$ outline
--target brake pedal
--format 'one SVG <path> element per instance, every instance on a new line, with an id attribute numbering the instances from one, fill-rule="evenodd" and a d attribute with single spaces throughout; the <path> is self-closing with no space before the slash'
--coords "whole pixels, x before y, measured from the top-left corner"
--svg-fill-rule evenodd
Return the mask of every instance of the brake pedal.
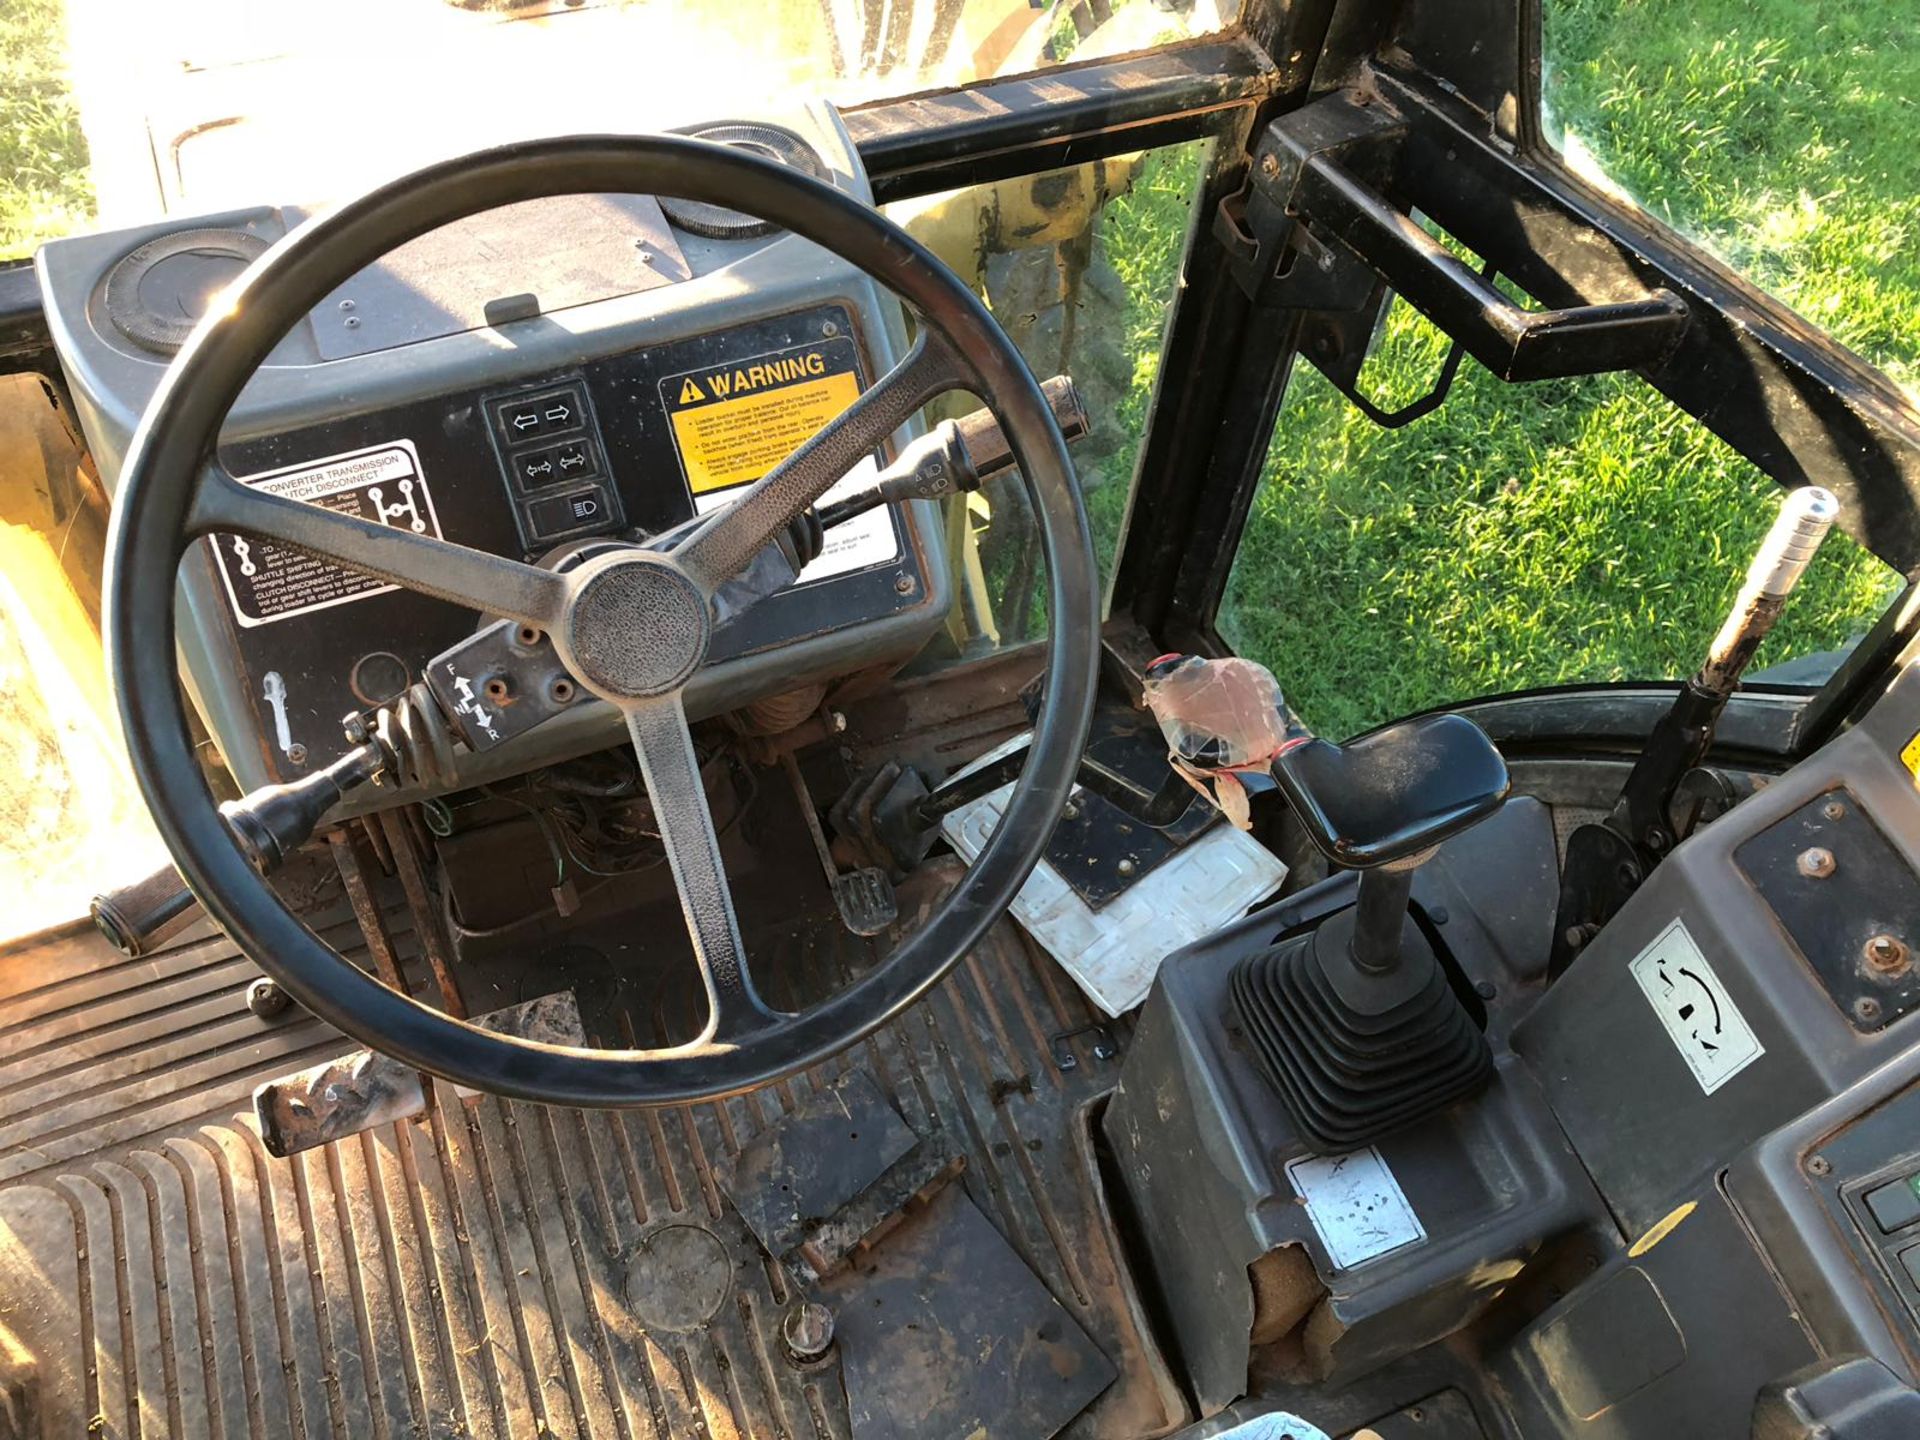
<path id="1" fill-rule="evenodd" d="M 893 884 L 885 872 L 873 867 L 864 867 L 849 872 L 832 874 L 830 882 L 835 902 L 843 921 L 853 933 L 863 936 L 879 935 L 897 920 L 898 904 Z"/>
<path id="2" fill-rule="evenodd" d="M 874 867 L 861 867 L 842 874 L 834 860 L 816 808 L 791 751 L 781 754 L 781 761 L 807 825 L 841 919 L 852 933 L 865 937 L 881 934 L 897 920 L 898 906 L 894 887 L 886 872 Z"/>

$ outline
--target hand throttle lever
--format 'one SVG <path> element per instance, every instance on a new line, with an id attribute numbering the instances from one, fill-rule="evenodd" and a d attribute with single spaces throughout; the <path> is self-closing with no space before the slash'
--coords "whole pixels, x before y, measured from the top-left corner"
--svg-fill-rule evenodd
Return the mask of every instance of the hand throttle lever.
<path id="1" fill-rule="evenodd" d="M 1015 460 L 1005 434 L 989 409 L 982 408 L 955 419 L 945 420 L 902 448 L 897 458 L 882 470 L 874 486 L 816 508 L 822 527 L 829 528 L 886 504 L 977 491 L 984 482 L 1014 467 Z M 1071 378 L 1059 374 L 1040 386 L 1065 439 L 1071 443 L 1088 433 L 1089 415 Z"/>

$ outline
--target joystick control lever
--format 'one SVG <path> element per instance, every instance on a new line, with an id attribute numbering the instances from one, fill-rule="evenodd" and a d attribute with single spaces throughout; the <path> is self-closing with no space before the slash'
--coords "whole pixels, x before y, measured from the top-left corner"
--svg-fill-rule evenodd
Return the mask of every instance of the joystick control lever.
<path id="1" fill-rule="evenodd" d="M 1271 772 L 1312 840 L 1333 863 L 1361 871 L 1356 903 L 1306 935 L 1292 937 L 1240 964 L 1231 981 L 1232 1002 L 1259 1062 L 1307 1143 L 1326 1154 L 1351 1150 L 1423 1118 L 1478 1090 L 1492 1074 L 1491 1052 L 1455 993 L 1438 957 L 1408 911 L 1414 873 L 1442 843 L 1489 816 L 1504 801 L 1510 784 L 1505 762 L 1482 730 L 1463 716 L 1439 715 L 1401 722 L 1341 747 L 1315 738 L 1290 747 L 1274 759 Z"/>

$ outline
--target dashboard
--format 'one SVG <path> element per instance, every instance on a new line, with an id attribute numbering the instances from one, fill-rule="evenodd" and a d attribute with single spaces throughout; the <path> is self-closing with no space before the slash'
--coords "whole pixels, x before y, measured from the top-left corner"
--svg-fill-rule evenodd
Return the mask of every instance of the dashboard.
<path id="1" fill-rule="evenodd" d="M 816 246 L 730 211 L 650 196 L 562 196 L 489 211 L 409 243 L 341 286 L 282 341 L 240 398 L 221 437 L 220 462 L 248 484 L 498 554 L 548 564 L 605 537 L 640 540 L 726 503 L 846 406 L 905 350 L 900 306 L 859 272 Z M 421 677 L 426 662 L 489 620 L 279 545 L 216 534 L 184 557 L 176 606 L 183 674 L 201 717 L 242 789 L 308 774 L 340 752 L 343 717 L 392 701 Z M 37 269 L 56 344 L 90 448 L 111 491 L 146 401 L 194 322 L 248 263 L 309 212 L 280 206 L 62 240 L 44 247 Z M 940 625 L 952 596 L 935 507 L 919 502 L 872 511 L 829 532 L 825 549 L 791 585 L 722 628 L 686 699 L 694 716 L 913 654 Z M 688 127 L 690 133 L 749 148 L 871 199 L 856 154 L 832 109 L 820 106 L 771 120 Z M 621 721 L 610 708 L 585 698 L 499 755 L 465 757 L 460 781 L 549 762 L 617 739 Z M 840 483 L 851 489 L 872 478 L 875 456 Z"/>

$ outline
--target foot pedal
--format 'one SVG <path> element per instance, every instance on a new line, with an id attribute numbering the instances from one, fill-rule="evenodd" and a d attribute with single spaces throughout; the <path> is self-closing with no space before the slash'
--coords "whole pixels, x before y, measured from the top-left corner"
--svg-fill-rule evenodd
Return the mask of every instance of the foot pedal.
<path id="1" fill-rule="evenodd" d="M 784 752 L 780 758 L 807 826 L 840 916 L 850 932 L 867 938 L 882 933 L 897 920 L 898 903 L 889 875 L 875 867 L 863 867 L 843 873 L 838 868 L 811 797 L 792 752 Z"/>
<path id="2" fill-rule="evenodd" d="M 832 893 L 844 924 L 856 935 L 873 936 L 885 932 L 896 920 L 899 913 L 896 894 L 890 878 L 878 868 L 867 867 L 835 875 L 832 880 Z"/>

